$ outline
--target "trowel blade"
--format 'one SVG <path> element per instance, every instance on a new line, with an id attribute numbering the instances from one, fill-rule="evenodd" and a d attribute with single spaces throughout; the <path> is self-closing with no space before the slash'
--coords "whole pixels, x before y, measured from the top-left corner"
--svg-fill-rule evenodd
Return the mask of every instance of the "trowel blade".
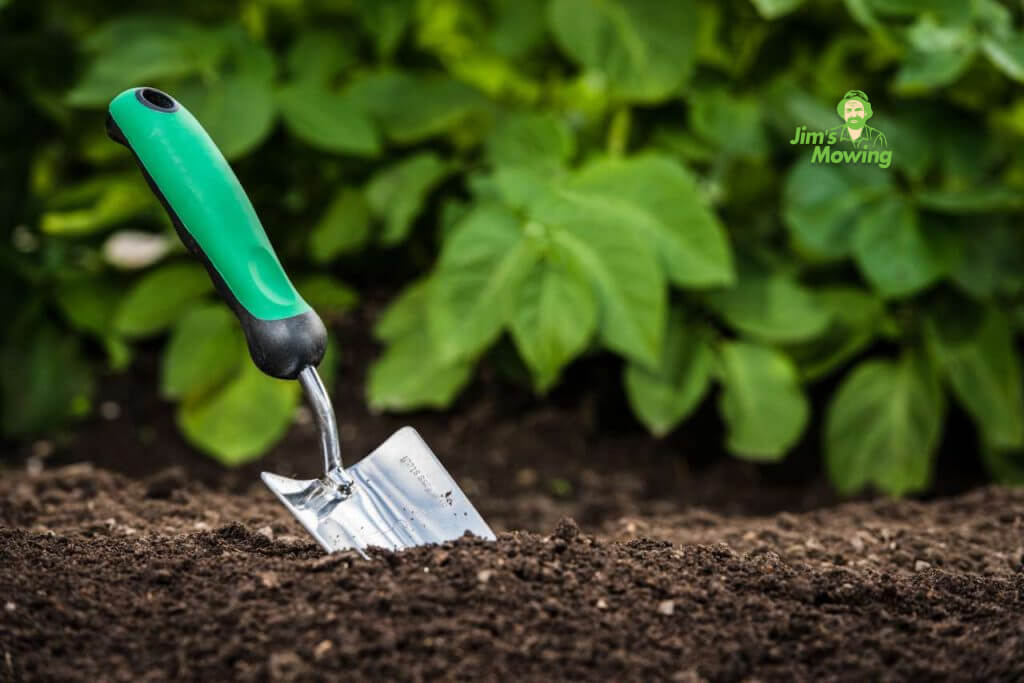
<path id="1" fill-rule="evenodd" d="M 324 480 L 296 480 L 266 472 L 262 473 L 262 480 L 328 553 L 348 549 L 355 549 L 365 557 L 365 548 L 376 547 L 396 550 L 419 545 L 442 543 L 463 536 L 467 531 L 483 539 L 494 540 L 495 535 L 457 484 L 417 432 L 412 427 L 404 427 L 395 433 L 367 457 L 344 470 L 355 480 L 348 497 Z"/>

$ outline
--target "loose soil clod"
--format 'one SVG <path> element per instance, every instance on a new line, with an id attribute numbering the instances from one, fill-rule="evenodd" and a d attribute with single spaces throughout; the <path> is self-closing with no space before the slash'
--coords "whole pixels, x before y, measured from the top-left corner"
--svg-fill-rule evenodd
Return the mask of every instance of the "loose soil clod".
<path id="1" fill-rule="evenodd" d="M 606 521 L 583 529 L 565 519 L 548 536 L 505 531 L 494 545 L 471 539 L 363 560 L 351 554 L 324 555 L 258 486 L 245 495 L 214 491 L 171 474 L 137 482 L 87 466 L 72 466 L 39 475 L 8 473 L 0 478 L 0 680 L 218 680 L 457 679 L 762 680 L 1019 680 L 1024 674 L 1024 567 L 1024 492 L 992 487 L 946 501 L 857 503 L 814 512 L 763 517 L 723 517 L 700 509 Z"/>

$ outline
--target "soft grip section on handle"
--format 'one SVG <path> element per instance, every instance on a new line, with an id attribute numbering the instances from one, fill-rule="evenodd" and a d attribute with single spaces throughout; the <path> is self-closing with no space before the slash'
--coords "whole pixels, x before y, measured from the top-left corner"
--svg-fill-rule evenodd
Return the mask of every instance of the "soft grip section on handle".
<path id="1" fill-rule="evenodd" d="M 326 330 L 321 320 L 296 291 L 279 262 L 249 200 L 226 160 L 197 120 L 172 97 L 153 88 L 137 88 L 122 93 L 111 102 L 107 117 L 107 135 L 131 150 L 147 182 L 168 213 L 182 242 L 206 267 L 215 286 L 241 322 L 254 363 L 268 375 L 292 380 L 304 367 L 319 365 L 326 346 Z"/>

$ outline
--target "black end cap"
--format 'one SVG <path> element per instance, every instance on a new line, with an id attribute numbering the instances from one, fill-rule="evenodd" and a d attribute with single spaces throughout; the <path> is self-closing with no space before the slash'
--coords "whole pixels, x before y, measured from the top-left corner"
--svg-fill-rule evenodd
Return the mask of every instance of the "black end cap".
<path id="1" fill-rule="evenodd" d="M 253 362 L 264 373 L 282 379 L 295 379 L 306 366 L 317 367 L 321 361 L 326 350 L 327 332 L 323 322 L 315 312 L 311 310 L 302 314 L 278 320 L 261 320 L 248 315 L 239 315 Z"/>

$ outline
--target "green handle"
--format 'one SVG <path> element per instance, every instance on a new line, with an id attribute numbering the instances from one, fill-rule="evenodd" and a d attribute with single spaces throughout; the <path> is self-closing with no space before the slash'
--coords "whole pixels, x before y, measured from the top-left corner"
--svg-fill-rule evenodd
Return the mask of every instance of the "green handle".
<path id="1" fill-rule="evenodd" d="M 109 137 L 131 149 L 148 183 L 169 214 L 183 243 L 204 263 L 216 287 L 241 321 L 253 360 L 265 373 L 282 378 L 295 378 L 304 367 L 320 364 L 326 344 L 326 331 L 318 316 L 297 292 L 284 271 L 243 188 L 214 142 L 191 113 L 168 95 L 156 89 L 143 87 L 127 90 L 113 99 L 108 109 L 107 126 Z"/>

